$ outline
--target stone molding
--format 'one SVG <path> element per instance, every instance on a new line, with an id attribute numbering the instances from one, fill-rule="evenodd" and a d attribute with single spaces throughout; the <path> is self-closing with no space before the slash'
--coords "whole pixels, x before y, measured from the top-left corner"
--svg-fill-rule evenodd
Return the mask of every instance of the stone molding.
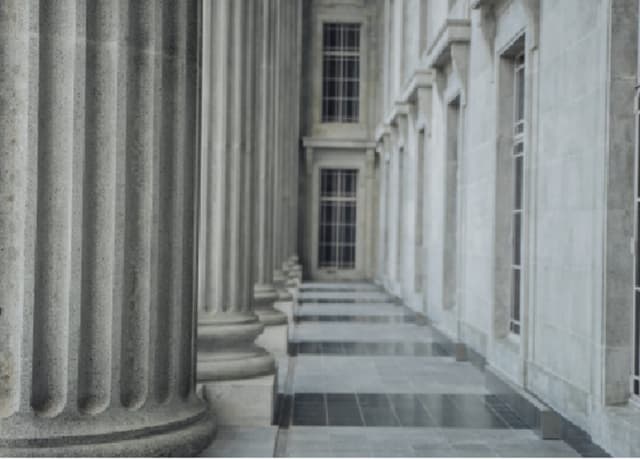
<path id="1" fill-rule="evenodd" d="M 303 145 L 307 150 L 320 149 L 361 149 L 374 148 L 376 142 L 365 139 L 335 139 L 311 137 L 303 137 Z"/>

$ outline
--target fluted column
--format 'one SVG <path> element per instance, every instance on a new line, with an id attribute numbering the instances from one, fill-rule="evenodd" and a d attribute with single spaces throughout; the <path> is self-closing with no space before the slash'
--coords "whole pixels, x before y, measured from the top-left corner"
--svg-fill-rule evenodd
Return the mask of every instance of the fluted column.
<path id="1" fill-rule="evenodd" d="M 256 46 L 258 50 L 259 67 L 256 73 L 257 92 L 256 97 L 257 109 L 251 111 L 257 114 L 255 151 L 257 155 L 255 162 L 255 181 L 256 185 L 254 203 L 256 238 L 256 255 L 253 261 L 256 276 L 254 289 L 255 303 L 255 310 L 261 322 L 267 325 L 279 325 L 287 322 L 287 316 L 272 306 L 279 296 L 273 282 L 273 179 L 275 163 L 273 153 L 268 144 L 271 117 L 268 111 L 273 103 L 273 95 L 270 88 L 272 64 L 269 54 L 274 24 L 272 14 L 272 0 L 257 2 Z"/>
<path id="2" fill-rule="evenodd" d="M 129 2 L 60 0 L 43 1 L 3 0 L 0 9 L 0 252 L 4 255 L 0 268 L 0 455 L 191 455 L 208 445 L 215 427 L 204 403 L 195 395 L 194 378 L 193 218 L 194 178 L 196 164 L 198 1 L 138 0 Z"/>
<path id="3" fill-rule="evenodd" d="M 286 235 L 284 229 L 286 224 L 285 217 L 285 185 L 288 173 L 285 160 L 287 152 L 285 138 L 286 132 L 289 127 L 286 122 L 286 115 L 291 108 L 287 104 L 291 89 L 286 86 L 286 78 L 287 74 L 284 65 L 286 54 L 286 36 L 284 26 L 284 2 L 281 0 L 274 3 L 273 52 L 274 72 L 273 90 L 275 101 L 273 105 L 274 130 L 272 154 L 275 166 L 274 172 L 273 189 L 274 216 L 273 223 L 273 277 L 274 283 L 279 293 L 279 300 L 288 301 L 293 298 L 286 287 L 287 275 L 285 271 L 285 254 Z"/>
<path id="4" fill-rule="evenodd" d="M 301 61 L 302 26 L 301 15 L 301 2 L 293 2 L 291 14 L 291 54 L 293 59 L 291 72 L 293 92 L 293 114 L 291 136 L 292 159 L 291 170 L 291 186 L 290 223 L 291 228 L 289 241 L 290 263 L 289 275 L 296 286 L 302 281 L 302 266 L 299 262 L 298 251 L 298 223 L 299 189 L 300 121 Z"/>
<path id="5" fill-rule="evenodd" d="M 210 35 L 205 36 L 203 47 L 204 56 L 201 185 L 200 247 L 198 342 L 198 381 L 204 383 L 240 379 L 273 373 L 276 367 L 272 356 L 253 342 L 264 328 L 254 311 L 253 292 L 254 280 L 250 250 L 255 233 L 251 208 L 253 194 L 252 171 L 254 166 L 253 145 L 248 137 L 253 111 L 247 109 L 252 98 L 250 85 L 247 81 L 255 73 L 249 66 L 255 59 L 253 55 L 253 11 L 256 2 L 233 0 L 204 1 L 204 28 Z"/>

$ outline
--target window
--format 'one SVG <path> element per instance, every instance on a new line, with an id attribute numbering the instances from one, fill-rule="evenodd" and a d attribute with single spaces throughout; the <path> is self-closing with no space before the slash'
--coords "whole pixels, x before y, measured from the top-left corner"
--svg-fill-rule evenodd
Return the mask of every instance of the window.
<path id="1" fill-rule="evenodd" d="M 509 329 L 514 334 L 519 335 L 521 330 L 522 264 L 523 197 L 524 186 L 524 107 L 525 73 L 525 61 L 524 54 L 518 54 L 514 60 L 514 82 L 513 137 L 512 163 L 513 177 L 512 234 L 512 245 L 511 294 L 511 309 Z"/>
<path id="2" fill-rule="evenodd" d="M 322 104 L 322 122 L 355 123 L 359 121 L 359 84 L 360 70 L 359 66 L 360 38 L 360 25 L 353 23 L 328 23 L 323 25 L 323 81 Z"/>
<path id="3" fill-rule="evenodd" d="M 402 147 L 398 150 L 397 179 L 397 219 L 396 223 L 397 227 L 396 232 L 396 245 L 395 249 L 396 253 L 396 279 L 400 280 L 402 273 L 403 248 L 402 243 L 404 239 L 403 235 L 405 216 L 405 200 L 404 196 L 405 178 L 404 151 Z"/>
<path id="4" fill-rule="evenodd" d="M 637 133 L 636 146 L 636 170 L 635 213 L 635 258 L 634 263 L 635 267 L 634 296 L 634 325 L 633 329 L 634 351 L 634 356 L 632 380 L 632 393 L 636 396 L 640 396 L 640 257 L 638 253 L 638 241 L 640 230 L 640 130 L 640 91 L 636 98 L 636 129 Z"/>
<path id="5" fill-rule="evenodd" d="M 424 254 L 423 251 L 423 234 L 424 230 L 423 226 L 424 210 L 424 160 L 425 138 L 425 130 L 420 130 L 418 135 L 416 183 L 415 216 L 415 254 L 414 258 L 415 286 L 415 291 L 421 294 L 424 280 L 422 267 Z"/>
<path id="6" fill-rule="evenodd" d="M 459 95 L 447 105 L 446 124 L 446 155 L 445 188 L 444 231 L 444 252 L 443 269 L 444 273 L 443 284 L 443 308 L 452 309 L 456 306 L 458 285 L 457 281 L 458 233 L 458 163 L 461 133 L 460 112 L 460 97 Z"/>
<path id="7" fill-rule="evenodd" d="M 320 183 L 320 217 L 319 240 L 319 268 L 355 269 L 356 231 L 356 209 L 357 169 L 322 169 Z"/>

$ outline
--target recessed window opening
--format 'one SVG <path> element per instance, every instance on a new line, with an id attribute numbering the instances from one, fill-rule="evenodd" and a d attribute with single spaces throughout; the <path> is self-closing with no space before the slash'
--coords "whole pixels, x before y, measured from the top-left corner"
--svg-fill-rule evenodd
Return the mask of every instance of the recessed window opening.
<path id="1" fill-rule="evenodd" d="M 511 333 L 519 335 L 521 331 L 522 267 L 523 258 L 522 249 L 524 176 L 524 158 L 525 144 L 524 133 L 525 129 L 524 108 L 525 84 L 525 61 L 524 52 L 516 56 L 514 60 L 514 102 L 512 168 L 513 174 L 512 238 L 511 295 L 511 303 L 509 329 Z"/>
<path id="2" fill-rule="evenodd" d="M 320 217 L 319 240 L 319 268 L 355 269 L 356 241 L 356 223 L 357 185 L 358 171 L 354 169 L 322 169 L 320 175 Z"/>
<path id="3" fill-rule="evenodd" d="M 416 292 L 422 292 L 423 286 L 423 273 L 422 266 L 424 254 L 422 252 L 424 232 L 423 220 L 424 216 L 424 191 L 425 187 L 424 180 L 424 160 L 425 138 L 425 130 L 420 130 L 418 134 L 417 164 L 416 179 L 416 194 L 415 225 L 415 257 L 414 261 L 415 281 Z"/>
<path id="4" fill-rule="evenodd" d="M 635 242 L 635 252 L 634 267 L 635 271 L 634 280 L 634 308 L 633 315 L 634 319 L 633 324 L 634 361 L 632 367 L 631 390 L 635 397 L 640 397 L 640 258 L 638 255 L 638 240 L 640 229 L 640 127 L 640 92 L 637 93 L 636 100 L 636 105 L 635 109 L 636 117 L 636 143 L 635 200 L 635 232 L 634 236 Z"/>
<path id="5" fill-rule="evenodd" d="M 458 168 L 460 128 L 460 96 L 456 96 L 447 106 L 446 130 L 446 156 L 444 226 L 443 288 L 443 308 L 452 310 L 457 304 L 457 262 L 458 252 L 457 248 L 458 228 Z"/>
<path id="6" fill-rule="evenodd" d="M 354 23 L 324 23 L 323 28 L 323 80 L 322 103 L 322 122 L 355 123 L 359 121 L 360 38 L 360 24 Z"/>

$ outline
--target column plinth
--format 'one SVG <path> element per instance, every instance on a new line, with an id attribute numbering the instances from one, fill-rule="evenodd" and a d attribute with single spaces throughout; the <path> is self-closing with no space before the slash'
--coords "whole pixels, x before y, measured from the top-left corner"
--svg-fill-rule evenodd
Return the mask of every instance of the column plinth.
<path id="1" fill-rule="evenodd" d="M 288 291 L 287 284 L 288 277 L 284 269 L 275 269 L 273 275 L 273 279 L 274 285 L 278 292 L 278 301 L 290 301 L 293 299 L 293 295 Z"/>
<path id="2" fill-rule="evenodd" d="M 278 300 L 280 296 L 274 285 L 261 285 L 257 284 L 254 288 L 255 311 L 261 322 L 267 326 L 287 324 L 287 318 L 284 313 L 274 308 L 274 303 Z"/>
<path id="3" fill-rule="evenodd" d="M 198 379 L 202 382 L 218 381 L 254 377 L 273 374 L 275 370 L 275 362 L 272 356 L 264 349 L 255 344 L 255 340 L 264 331 L 264 326 L 255 314 L 249 315 L 213 315 L 200 318 L 198 325 Z"/>

